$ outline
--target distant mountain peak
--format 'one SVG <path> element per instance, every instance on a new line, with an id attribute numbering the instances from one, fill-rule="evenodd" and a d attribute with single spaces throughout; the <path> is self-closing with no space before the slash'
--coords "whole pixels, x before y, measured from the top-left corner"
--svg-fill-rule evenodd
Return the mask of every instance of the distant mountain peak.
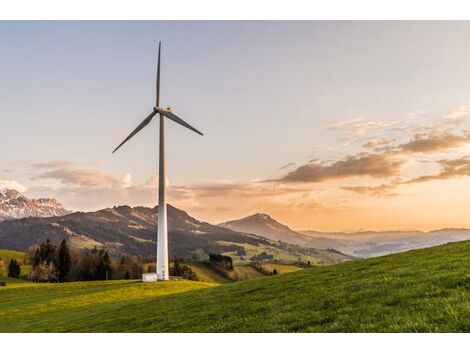
<path id="1" fill-rule="evenodd" d="M 25 196 L 16 190 L 12 189 L 2 189 L 0 192 L 0 220 L 24 218 L 25 217 L 44 217 L 59 216 L 68 214 L 71 212 L 65 209 L 56 199 L 49 198 L 30 199 Z"/>
<path id="2" fill-rule="evenodd" d="M 260 212 L 261 213 L 256 213 L 245 218 L 246 219 L 257 219 L 261 221 L 275 221 L 269 214 Z"/>
<path id="3" fill-rule="evenodd" d="M 229 221 L 220 224 L 218 225 L 236 231 L 250 233 L 258 235 L 267 238 L 271 240 L 280 241 L 296 244 L 302 244 L 310 240 L 307 236 L 294 231 L 287 226 L 281 223 L 268 214 L 267 213 L 259 212 L 240 219 Z"/>

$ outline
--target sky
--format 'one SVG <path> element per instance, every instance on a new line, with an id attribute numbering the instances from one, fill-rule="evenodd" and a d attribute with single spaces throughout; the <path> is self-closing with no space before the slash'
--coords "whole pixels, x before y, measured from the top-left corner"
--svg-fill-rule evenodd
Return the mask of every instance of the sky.
<path id="1" fill-rule="evenodd" d="M 162 41 L 161 103 L 204 133 L 202 137 L 171 122 L 167 123 L 167 171 L 170 203 L 185 210 L 198 219 L 216 223 L 264 211 L 295 229 L 331 231 L 419 229 L 426 230 L 447 227 L 470 227 L 467 208 L 470 197 L 470 22 L 449 22 L 271 21 L 249 22 L 120 21 L 28 22 L 2 21 L 0 27 L 0 188 L 14 188 L 31 197 L 56 197 L 67 209 L 90 211 L 121 204 L 153 206 L 157 203 L 158 145 L 158 124 L 156 120 L 113 155 L 111 151 L 148 115 L 154 105 L 157 42 Z"/>

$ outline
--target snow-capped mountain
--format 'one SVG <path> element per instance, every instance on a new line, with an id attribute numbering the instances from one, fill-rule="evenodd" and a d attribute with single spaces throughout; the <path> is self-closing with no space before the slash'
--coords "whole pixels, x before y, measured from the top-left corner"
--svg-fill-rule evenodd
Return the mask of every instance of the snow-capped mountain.
<path id="1" fill-rule="evenodd" d="M 59 216 L 69 214 L 70 212 L 63 208 L 61 204 L 57 200 L 48 198 L 30 199 L 26 197 L 18 191 L 10 189 L 0 190 L 0 221 L 10 219 L 14 219 L 28 217 L 44 217 Z"/>

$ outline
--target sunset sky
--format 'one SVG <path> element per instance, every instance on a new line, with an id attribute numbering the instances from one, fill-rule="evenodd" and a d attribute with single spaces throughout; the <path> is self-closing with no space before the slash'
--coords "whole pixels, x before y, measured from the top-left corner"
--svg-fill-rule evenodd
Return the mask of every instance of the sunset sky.
<path id="1" fill-rule="evenodd" d="M 157 42 L 162 39 L 162 103 L 205 134 L 204 138 L 168 121 L 167 135 L 169 202 L 199 219 L 215 223 L 264 211 L 295 229 L 346 230 L 432 229 L 446 227 L 470 227 L 470 39 L 470 22 L 100 22 L 0 22 L 0 187 L 14 188 L 31 197 L 55 197 L 71 210 L 94 210 L 115 205 L 156 205 L 157 195 L 157 161 L 158 124 L 154 121 L 115 154 L 110 153 L 148 114 L 154 105 Z"/>

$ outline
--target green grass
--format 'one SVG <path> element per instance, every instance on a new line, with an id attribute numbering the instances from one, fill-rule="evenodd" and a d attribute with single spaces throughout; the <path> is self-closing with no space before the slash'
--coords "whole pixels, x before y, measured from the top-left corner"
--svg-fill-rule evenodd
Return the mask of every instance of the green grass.
<path id="1" fill-rule="evenodd" d="M 0 249 L 0 259 L 2 259 L 5 263 L 9 262 L 12 258 L 16 259 L 22 262 L 25 257 L 26 253 L 23 252 L 10 250 Z"/>
<path id="2" fill-rule="evenodd" d="M 232 270 L 228 272 L 228 275 L 235 281 L 240 281 L 249 280 L 262 277 L 265 275 L 261 273 L 254 268 L 248 265 L 235 265 Z"/>
<path id="3" fill-rule="evenodd" d="M 268 263 L 266 264 L 262 264 L 263 268 L 267 270 L 272 271 L 275 269 L 277 270 L 278 274 L 281 274 L 293 272 L 298 271 L 303 269 L 299 267 L 300 266 L 286 264 Z"/>
<path id="4" fill-rule="evenodd" d="M 319 267 L 278 275 L 221 285 L 185 281 L 145 284 L 135 281 L 53 284 L 16 283 L 0 289 L 0 332 L 35 331 L 117 332 L 121 331 L 140 332 L 457 332 L 470 332 L 470 242 L 462 242 L 388 256 Z"/>
<path id="5" fill-rule="evenodd" d="M 231 281 L 216 272 L 203 263 L 191 262 L 187 262 L 189 263 L 184 263 L 182 264 L 187 265 L 196 273 L 198 281 L 213 283 L 227 283 Z"/>
<path id="6" fill-rule="evenodd" d="M 21 269 L 20 277 L 25 280 L 31 272 L 31 265 L 26 264 L 22 264 L 27 254 L 23 252 L 10 250 L 0 249 L 0 259 L 4 261 L 6 267 L 7 268 L 9 263 L 11 259 L 15 259 L 19 262 Z M 2 281 L 6 281 L 4 279 L 7 275 L 7 269 L 6 269 L 5 270 L 3 278 L 0 274 L 0 278 L 2 278 Z"/>

